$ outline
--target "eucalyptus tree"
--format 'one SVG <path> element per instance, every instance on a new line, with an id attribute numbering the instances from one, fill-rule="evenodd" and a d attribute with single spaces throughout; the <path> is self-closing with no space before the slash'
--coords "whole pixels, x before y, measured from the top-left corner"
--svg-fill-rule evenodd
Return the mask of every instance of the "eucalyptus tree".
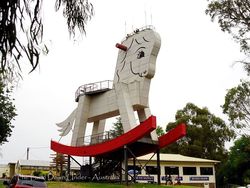
<path id="1" fill-rule="evenodd" d="M 11 89 L 7 88 L 1 78 L 0 79 L 0 145 L 1 145 L 6 142 L 8 137 L 11 136 L 12 130 L 13 127 L 12 122 L 17 114 L 16 113 L 16 109 L 13 103 L 13 100 L 10 95 L 11 91 Z"/>
<path id="2" fill-rule="evenodd" d="M 230 141 L 235 135 L 233 130 L 229 128 L 225 122 L 220 118 L 211 113 L 206 107 L 201 108 L 191 103 L 187 103 L 185 107 L 177 111 L 175 117 L 175 122 L 171 122 L 167 124 L 166 132 L 178 125 L 180 123 L 185 123 L 187 126 L 187 132 L 186 136 L 174 143 L 169 146 L 165 149 L 165 152 L 172 153 L 177 153 L 189 156 L 196 157 L 205 158 L 210 159 L 221 160 L 225 159 L 227 155 L 227 151 L 225 148 L 225 142 Z"/>
<path id="3" fill-rule="evenodd" d="M 228 90 L 226 95 L 224 104 L 222 105 L 223 113 L 225 113 L 228 117 L 231 126 L 236 129 L 238 133 L 242 134 L 249 133 L 250 129 L 250 82 L 248 81 L 241 80 L 241 82 L 239 85 Z"/>
<path id="4" fill-rule="evenodd" d="M 42 11 L 42 4 L 43 0 L 1 0 L 0 3 L 0 73 L 3 78 L 9 77 L 14 78 L 21 75 L 22 62 L 28 61 L 31 66 L 30 73 L 38 67 L 40 56 L 43 53 L 48 53 L 48 48 L 43 42 L 43 22 L 41 13 Z M 85 33 L 85 26 L 87 22 L 93 15 L 93 5 L 87 1 L 89 0 L 56 0 L 55 5 L 55 10 L 57 11 L 61 8 L 63 8 L 63 16 L 67 19 L 68 30 L 71 35 L 74 35 L 76 30 L 78 30 L 82 33 Z"/>
<path id="5" fill-rule="evenodd" d="M 224 176 L 226 177 L 227 183 L 234 184 L 244 185 L 250 182 L 250 168 L 249 170 L 250 162 L 250 136 L 244 135 L 243 135 L 235 141 L 233 146 L 230 148 L 229 157 L 224 169 Z"/>
<path id="6" fill-rule="evenodd" d="M 249 21 L 250 15 L 250 1 L 248 0 L 214 0 L 209 2 L 206 12 L 209 15 L 213 21 L 217 20 L 220 27 L 222 31 L 226 32 L 232 35 L 236 42 L 240 43 L 240 50 L 246 54 L 246 60 L 240 61 L 245 65 L 245 69 L 249 72 L 247 73 L 250 74 L 250 65 L 249 61 L 250 55 L 250 19 Z"/>

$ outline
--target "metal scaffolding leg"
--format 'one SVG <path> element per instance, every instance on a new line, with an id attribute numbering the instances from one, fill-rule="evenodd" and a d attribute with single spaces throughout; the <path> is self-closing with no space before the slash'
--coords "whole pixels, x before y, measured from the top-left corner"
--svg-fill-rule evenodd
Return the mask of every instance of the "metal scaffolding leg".
<path id="1" fill-rule="evenodd" d="M 136 167 L 135 169 L 136 165 L 136 159 L 137 158 L 133 157 L 133 180 L 135 184 L 136 182 Z"/>
<path id="2" fill-rule="evenodd" d="M 120 177 L 119 176 L 120 179 L 120 184 L 122 184 L 122 160 L 120 160 L 120 173 L 119 171 Z"/>
<path id="3" fill-rule="evenodd" d="M 70 168 L 71 170 L 70 165 L 70 155 L 68 155 L 67 158 L 67 178 L 69 181 L 70 177 Z"/>
<path id="4" fill-rule="evenodd" d="M 124 148 L 124 161 L 125 169 L 124 167 L 125 171 L 125 181 L 127 187 L 128 185 L 128 162 L 127 149 L 127 145 L 125 145 Z"/>
<path id="5" fill-rule="evenodd" d="M 160 177 L 161 175 L 160 161 L 160 152 L 158 148 L 157 151 L 157 182 L 159 186 L 161 183 Z"/>
<path id="6" fill-rule="evenodd" d="M 99 162 L 100 168 L 99 173 L 99 177 L 103 176 L 103 158 L 100 158 Z"/>
<path id="7" fill-rule="evenodd" d="M 93 173 L 92 162 L 92 158 L 90 155 L 89 160 L 89 171 L 90 173 L 89 174 L 91 180 L 93 177 Z"/>

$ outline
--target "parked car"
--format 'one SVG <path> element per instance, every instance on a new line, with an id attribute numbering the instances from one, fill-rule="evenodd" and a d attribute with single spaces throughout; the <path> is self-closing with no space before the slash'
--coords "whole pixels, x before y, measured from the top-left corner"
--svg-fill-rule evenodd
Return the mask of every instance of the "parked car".
<path id="1" fill-rule="evenodd" d="M 131 170 L 128 170 L 128 174 L 134 174 L 135 171 L 135 174 L 138 174 L 140 172 L 137 170 L 134 171 L 132 168 Z"/>
<path id="2" fill-rule="evenodd" d="M 42 177 L 33 176 L 23 175 L 16 175 L 9 181 L 4 181 L 3 183 L 6 187 L 7 188 L 47 188 L 47 185 L 44 178 Z"/>

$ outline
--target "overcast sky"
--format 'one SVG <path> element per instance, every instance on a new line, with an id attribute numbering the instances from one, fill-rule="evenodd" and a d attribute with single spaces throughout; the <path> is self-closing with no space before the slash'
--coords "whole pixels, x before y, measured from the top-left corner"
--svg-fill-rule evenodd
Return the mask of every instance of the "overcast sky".
<path id="1" fill-rule="evenodd" d="M 81 85 L 102 80 L 113 79 L 118 50 L 114 45 L 123 39 L 126 33 L 130 33 L 133 29 L 152 24 L 161 37 L 161 48 L 157 60 L 156 73 L 151 83 L 150 98 L 150 106 L 152 114 L 157 116 L 157 124 L 164 128 L 168 122 L 174 121 L 174 116 L 177 110 L 183 108 L 189 101 L 200 107 L 206 106 L 212 113 L 226 120 L 220 107 L 223 103 L 226 90 L 239 84 L 240 79 L 246 76 L 240 65 L 232 66 L 234 61 L 243 58 L 238 46 L 229 35 L 222 32 L 216 23 L 212 23 L 209 16 L 204 15 L 207 4 L 207 0 L 148 0 L 126 1 L 116 0 L 102 1 L 92 0 L 95 10 L 95 14 L 91 21 L 86 25 L 86 36 L 78 36 L 76 41 L 70 40 L 65 21 L 60 13 L 54 13 L 54 5 L 52 1 L 44 1 L 44 23 L 45 41 L 50 47 L 49 55 L 41 58 L 39 70 L 29 75 L 24 69 L 24 78 L 14 92 L 14 96 L 18 115 L 13 123 L 15 127 L 8 143 L 2 144 L 0 163 L 15 162 L 20 159 L 25 159 L 27 147 L 30 147 L 29 159 L 40 160 L 48 160 L 52 152 L 49 148 L 50 140 L 59 140 L 59 135 L 55 123 L 61 122 L 70 114 L 77 104 L 74 100 L 75 91 Z M 63 144 L 69 144 L 72 135 L 62 139 Z"/>

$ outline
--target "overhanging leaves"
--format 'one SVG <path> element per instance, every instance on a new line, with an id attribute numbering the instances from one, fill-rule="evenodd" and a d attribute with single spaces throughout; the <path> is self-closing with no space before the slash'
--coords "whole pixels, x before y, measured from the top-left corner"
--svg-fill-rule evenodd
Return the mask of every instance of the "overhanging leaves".
<path id="1" fill-rule="evenodd" d="M 7 75 L 16 78 L 21 72 L 21 61 L 28 61 L 31 66 L 30 72 L 34 71 L 39 64 L 40 57 L 41 53 L 48 53 L 48 48 L 43 42 L 43 24 L 41 14 L 43 0 L 1 0 L 0 3 L 0 73 L 4 78 Z M 62 5 L 64 7 L 63 14 L 67 21 L 68 29 L 70 34 L 74 35 L 77 28 L 79 29 L 80 33 L 85 33 L 85 25 L 93 14 L 93 5 L 86 0 L 56 0 L 56 10 L 59 10 Z"/>

